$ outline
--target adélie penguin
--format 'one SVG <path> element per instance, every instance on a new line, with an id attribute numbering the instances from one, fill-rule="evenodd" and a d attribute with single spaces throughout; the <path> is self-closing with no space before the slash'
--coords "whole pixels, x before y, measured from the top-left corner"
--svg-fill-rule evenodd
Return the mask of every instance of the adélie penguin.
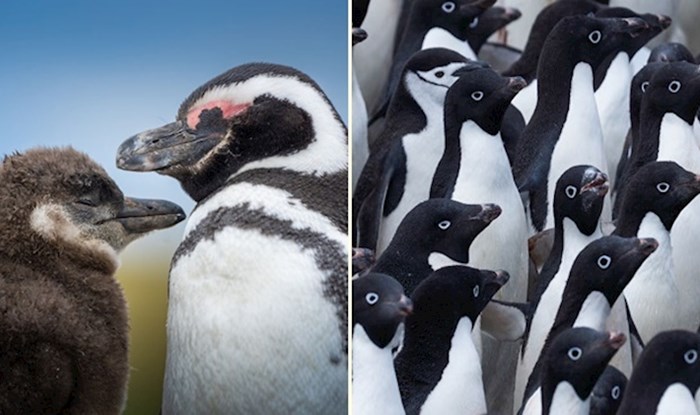
<path id="1" fill-rule="evenodd" d="M 522 410 L 522 415 L 588 414 L 590 409 L 590 395 L 598 379 L 605 369 L 609 361 L 626 341 L 625 334 L 602 332 L 587 327 L 569 328 L 557 336 L 553 341 L 550 349 L 544 357 L 542 375 L 542 385 L 537 391 L 526 407 Z"/>
<path id="2" fill-rule="evenodd" d="M 627 377 L 620 371 L 609 364 L 596 383 L 590 397 L 590 415 L 615 415 L 619 409 L 628 381 Z"/>
<path id="3" fill-rule="evenodd" d="M 604 200 L 609 187 L 607 176 L 594 166 L 574 166 L 569 169 L 558 179 L 554 202 L 555 227 L 553 247 L 541 271 L 533 299 L 531 300 L 526 333 L 523 341 L 521 357 L 516 377 L 515 399 L 516 405 L 522 401 L 527 381 L 540 354 L 548 333 L 553 325 L 572 266 L 579 253 L 591 242 L 603 236 L 600 221 Z"/>
<path id="4" fill-rule="evenodd" d="M 352 129 L 352 163 L 353 167 L 352 184 L 352 188 L 354 189 L 360 173 L 369 155 L 369 148 L 367 128 L 367 110 L 365 101 L 356 76 L 356 71 L 352 70 L 352 114 L 353 118 Z M 359 27 L 352 27 L 352 41 L 353 47 L 367 38 L 367 33 Z"/>
<path id="5" fill-rule="evenodd" d="M 501 215 L 475 239 L 470 248 L 469 266 L 485 269 L 503 268 L 511 277 L 511 282 L 498 293 L 498 300 L 525 302 L 527 289 L 528 249 L 527 241 L 528 233 L 527 222 L 519 193 L 514 181 L 501 135 L 501 123 L 512 98 L 525 84 L 522 78 L 505 78 L 489 68 L 463 68 L 460 77 L 448 90 L 445 105 L 445 151 L 435 173 L 431 189 L 431 197 L 445 197 L 465 203 L 496 203 L 502 210 Z M 512 412 L 512 403 L 503 396 L 511 396 L 516 363 L 518 345 L 514 343 L 502 343 L 485 337 L 483 362 L 489 410 L 497 412 Z M 489 309 L 485 309 L 483 315 L 489 314 Z"/>
<path id="6" fill-rule="evenodd" d="M 623 291 L 633 320 L 644 344 L 659 332 L 681 327 L 683 323 L 680 319 L 681 309 L 685 306 L 681 301 L 678 284 L 674 270 L 672 242 L 670 232 L 680 213 L 700 192 L 700 177 L 682 168 L 676 162 L 652 162 L 642 167 L 627 183 L 614 234 L 627 237 L 653 237 L 660 246 L 642 265 L 633 279 Z"/>
<path id="7" fill-rule="evenodd" d="M 407 414 L 486 414 L 486 403 L 482 382 L 482 373 L 478 354 L 472 339 L 472 329 L 479 314 L 494 295 L 508 281 L 509 275 L 503 271 L 494 272 L 456 265 L 443 268 L 432 274 L 419 285 L 411 296 L 414 306 L 414 313 L 407 318 L 404 344 L 394 360 L 402 398 Z"/>
<path id="8" fill-rule="evenodd" d="M 312 79 L 295 69 L 275 64 L 253 63 L 237 66 L 197 88 L 182 104 L 175 122 L 134 136 L 121 145 L 116 161 L 121 169 L 156 172 L 176 178 L 191 197 L 198 202 L 188 221 L 183 239 L 174 256 L 170 269 L 163 413 L 340 413 L 347 409 L 347 260 L 349 252 L 347 233 L 347 130 L 327 97 Z"/>
<path id="9" fill-rule="evenodd" d="M 124 294 L 114 275 L 119 265 L 117 253 L 132 241 L 150 231 L 170 227 L 186 217 L 180 207 L 167 201 L 126 198 L 106 172 L 86 155 L 70 148 L 37 148 L 5 157 L 0 166 L 0 253 L 0 389 L 0 412 L 4 414 L 121 414 L 124 410 L 130 368 L 128 360 L 128 318 Z"/>
<path id="10" fill-rule="evenodd" d="M 412 312 L 412 301 L 404 295 L 403 288 L 396 280 L 385 274 L 369 273 L 353 280 L 353 302 L 352 306 L 353 324 L 353 339 L 352 346 L 353 354 L 352 369 L 353 395 L 353 413 L 360 415 L 380 414 L 401 415 L 405 413 L 402 403 L 395 371 L 392 350 L 400 346 L 403 339 L 403 319 Z"/>
<path id="11" fill-rule="evenodd" d="M 513 166 L 514 176 L 520 190 L 528 194 L 527 206 L 534 232 L 553 226 L 552 204 L 557 179 L 571 166 L 583 164 L 593 165 L 605 173 L 607 167 L 600 123 L 593 90 L 593 74 L 606 56 L 617 51 L 634 36 L 645 30 L 648 24 L 637 18 L 608 18 L 602 19 L 585 16 L 571 16 L 563 19 L 556 25 L 545 42 L 538 68 L 538 100 L 534 114 L 519 139 L 517 156 Z M 604 220 L 611 216 L 604 212 Z"/>
<path id="12" fill-rule="evenodd" d="M 700 362 L 697 357 L 700 352 L 700 334 L 681 330 L 661 332 L 648 342 L 637 363 L 627 386 L 618 414 L 623 415 L 695 415 L 700 413 Z"/>

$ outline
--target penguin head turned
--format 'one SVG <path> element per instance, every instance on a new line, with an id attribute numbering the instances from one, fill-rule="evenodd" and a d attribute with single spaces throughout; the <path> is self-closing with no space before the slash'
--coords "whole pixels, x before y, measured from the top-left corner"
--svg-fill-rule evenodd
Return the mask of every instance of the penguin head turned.
<path id="1" fill-rule="evenodd" d="M 605 7 L 595 13 L 595 17 L 600 18 L 638 18 L 646 22 L 647 26 L 642 28 L 627 40 L 621 44 L 620 50 L 626 52 L 630 57 L 653 38 L 670 26 L 672 22 L 670 17 L 662 15 L 647 13 L 641 15 L 625 7 Z"/>
<path id="2" fill-rule="evenodd" d="M 674 113 L 689 124 L 693 124 L 695 116 L 700 108 L 700 65 L 683 61 L 679 61 L 661 65 L 652 76 L 642 98 L 642 111 L 652 111 L 657 114 Z"/>
<path id="3" fill-rule="evenodd" d="M 595 167 L 586 165 L 578 165 L 570 168 L 561 175 L 557 182 L 554 198 L 554 209 L 555 221 L 559 223 L 563 222 L 564 218 L 568 218 L 574 222 L 580 232 L 586 235 L 591 235 L 599 226 L 599 221 L 603 206 L 605 196 L 609 189 L 609 181 L 607 175 Z"/>
<path id="4" fill-rule="evenodd" d="M 401 331 L 399 327 L 404 321 L 405 317 L 412 313 L 412 301 L 404 294 L 404 290 L 400 283 L 393 278 L 385 274 L 371 272 L 363 276 L 353 279 L 353 294 L 352 313 L 354 326 L 360 325 L 372 342 L 380 348 L 397 347 L 401 340 Z"/>
<path id="5" fill-rule="evenodd" d="M 6 157 L 0 167 L 0 190 L 5 200 L 0 205 L 0 215 L 4 224 L 0 232 L 1 251 L 15 260 L 26 261 L 36 264 L 44 260 L 54 261 L 57 257 L 86 262 L 96 267 L 116 268 L 116 253 L 124 248 L 127 244 L 150 231 L 169 227 L 183 220 L 185 216 L 180 207 L 168 201 L 137 199 L 125 197 L 119 188 L 103 169 L 86 155 L 70 148 L 38 148 Z"/>
<path id="6" fill-rule="evenodd" d="M 181 105 L 175 122 L 136 135 L 123 142 L 117 153 L 117 166 L 124 170 L 153 171 L 176 178 L 194 200 L 199 201 L 223 185 L 234 174 L 253 169 L 285 169 L 308 174 L 320 175 L 337 173 L 347 170 L 347 130 L 335 109 L 319 86 L 304 73 L 286 66 L 262 63 L 251 63 L 236 67 L 218 76 L 195 90 Z"/>

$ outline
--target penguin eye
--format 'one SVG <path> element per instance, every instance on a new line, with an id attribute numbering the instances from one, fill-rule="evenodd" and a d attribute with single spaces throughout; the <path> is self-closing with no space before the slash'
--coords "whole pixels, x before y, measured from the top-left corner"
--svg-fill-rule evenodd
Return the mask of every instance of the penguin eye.
<path id="1" fill-rule="evenodd" d="M 611 395 L 614 400 L 618 400 L 620 396 L 621 392 L 621 390 L 620 386 L 617 385 L 612 388 Z"/>
<path id="2" fill-rule="evenodd" d="M 693 349 L 687 351 L 684 355 L 684 359 L 687 363 L 692 365 L 693 364 L 697 361 L 698 355 L 698 351 Z"/>
<path id="3" fill-rule="evenodd" d="M 589 39 L 591 43 L 595 44 L 599 43 L 602 37 L 602 35 L 600 31 L 598 30 L 594 30 L 588 35 L 588 39 Z"/>
<path id="4" fill-rule="evenodd" d="M 475 285 L 473 289 L 473 294 L 475 298 L 479 296 L 480 290 L 479 286 L 477 285 Z"/>
<path id="5" fill-rule="evenodd" d="M 671 82 L 670 82 L 668 86 L 668 90 L 672 93 L 677 93 L 681 88 L 681 84 L 679 81 L 675 80 Z"/>
<path id="6" fill-rule="evenodd" d="M 607 255 L 603 255 L 598 258 L 597 262 L 598 266 L 602 269 L 606 269 L 610 266 L 611 262 L 611 258 Z"/>
<path id="7" fill-rule="evenodd" d="M 476 16 L 469 25 L 469 28 L 474 29 L 478 24 L 479 22 L 479 18 L 480 17 Z"/>
<path id="8" fill-rule="evenodd" d="M 435 74 L 434 74 L 436 78 L 441 78 L 445 75 L 444 71 L 436 71 Z"/>
<path id="9" fill-rule="evenodd" d="M 576 195 L 578 191 L 578 189 L 574 186 L 571 185 L 566 187 L 565 192 L 568 198 L 573 199 Z"/>
<path id="10" fill-rule="evenodd" d="M 670 185 L 669 184 L 665 182 L 660 182 L 662 183 L 658 183 L 656 187 L 659 192 L 662 193 L 666 193 L 670 189 Z"/>
<path id="11" fill-rule="evenodd" d="M 577 347 L 573 347 L 568 350 L 567 354 L 570 359 L 574 361 L 576 361 L 581 358 L 582 352 L 581 348 Z"/>
<path id="12" fill-rule="evenodd" d="M 448 220 L 444 220 L 438 223 L 438 227 L 442 230 L 446 230 L 451 226 L 451 222 Z"/>
<path id="13" fill-rule="evenodd" d="M 649 81 L 644 81 L 641 85 L 641 89 L 643 93 L 646 92 L 647 89 L 649 84 Z"/>
<path id="14" fill-rule="evenodd" d="M 377 293 L 371 292 L 369 293 L 367 293 L 365 297 L 366 302 L 370 305 L 373 305 L 377 303 L 379 299 L 379 295 Z"/>
<path id="15" fill-rule="evenodd" d="M 446 2 L 442 4 L 442 10 L 447 13 L 450 13 L 454 11 L 456 7 L 454 2 Z"/>
<path id="16" fill-rule="evenodd" d="M 471 97 L 473 100 L 478 102 L 479 101 L 482 99 L 483 99 L 484 93 L 481 91 L 474 91 L 471 95 Z"/>

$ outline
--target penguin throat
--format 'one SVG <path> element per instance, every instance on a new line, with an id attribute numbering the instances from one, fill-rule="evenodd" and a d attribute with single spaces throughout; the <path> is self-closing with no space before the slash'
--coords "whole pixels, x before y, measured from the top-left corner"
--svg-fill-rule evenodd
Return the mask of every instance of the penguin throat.
<path id="1" fill-rule="evenodd" d="M 588 415 L 590 410 L 590 396 L 583 400 L 579 397 L 574 388 L 568 381 L 563 381 L 558 383 L 551 398 L 551 406 L 544 405 L 542 415 L 568 414 L 569 415 Z"/>
<path id="2" fill-rule="evenodd" d="M 676 161 L 682 168 L 695 172 L 700 171 L 700 153 L 694 132 L 693 126 L 674 113 L 666 113 L 662 118 L 659 136 L 658 161 Z"/>
<path id="3" fill-rule="evenodd" d="M 580 308 L 572 327 L 586 327 L 601 331 L 605 331 L 605 323 L 611 311 L 611 306 L 604 294 L 598 291 L 595 291 L 588 294 Z"/>

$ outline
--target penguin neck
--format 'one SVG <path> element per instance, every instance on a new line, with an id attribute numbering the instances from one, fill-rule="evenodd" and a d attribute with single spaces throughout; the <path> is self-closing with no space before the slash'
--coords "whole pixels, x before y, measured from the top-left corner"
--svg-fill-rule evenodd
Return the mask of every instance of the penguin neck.
<path id="1" fill-rule="evenodd" d="M 675 161 L 685 169 L 696 172 L 700 170 L 700 149 L 697 144 L 692 122 L 688 122 L 674 113 L 666 113 L 663 117 L 660 126 L 658 141 L 658 154 L 656 159 L 660 161 Z"/>
<path id="2" fill-rule="evenodd" d="M 426 32 L 421 45 L 421 50 L 432 48 L 446 48 L 454 51 L 471 60 L 476 60 L 477 58 L 476 52 L 472 48 L 468 41 L 457 36 L 446 29 L 438 26 L 429 28 Z"/>
<path id="3" fill-rule="evenodd" d="M 670 232 L 665 226 L 657 215 L 649 211 L 641 220 L 636 236 L 640 238 L 654 238 L 658 243 L 658 247 L 644 262 L 636 273 L 632 283 L 640 283 L 652 281 L 662 281 L 658 283 L 664 283 L 668 278 L 673 279 L 674 275 L 673 272 L 672 249 Z"/>
<path id="4" fill-rule="evenodd" d="M 416 100 L 413 95 L 409 90 L 405 82 L 401 82 L 398 86 L 387 110 L 385 131 L 396 131 L 396 134 L 392 134 L 393 137 L 397 137 L 412 133 L 416 133 L 423 129 L 427 123 L 427 117 Z"/>
<path id="5" fill-rule="evenodd" d="M 429 257 L 432 253 L 420 252 L 414 255 L 406 255 L 407 252 L 412 252 L 415 248 L 411 249 L 398 238 L 394 237 L 391 244 L 385 250 L 371 269 L 374 272 L 383 273 L 392 276 L 400 282 L 409 296 L 423 279 L 427 278 L 433 270 L 429 262 Z"/>
<path id="6" fill-rule="evenodd" d="M 659 142 L 662 123 L 665 113 L 656 109 L 650 105 L 648 101 L 642 100 L 641 107 L 639 111 L 639 125 L 636 129 L 632 123 L 633 133 L 637 133 L 632 143 L 632 150 L 630 158 L 630 168 L 627 178 L 632 177 L 637 170 L 646 164 L 657 159 L 659 152 Z M 634 123 L 634 115 L 631 120 Z"/>
<path id="7" fill-rule="evenodd" d="M 403 413 L 403 408 L 394 366 L 392 351 L 392 342 L 382 349 L 371 341 L 365 330 L 360 324 L 356 324 L 353 333 L 353 372 L 352 380 L 354 393 L 353 398 L 353 406 L 359 411 L 364 412 L 372 408 L 374 412 L 392 414 Z"/>
<path id="8" fill-rule="evenodd" d="M 598 221 L 592 232 L 589 234 L 582 232 L 574 220 L 568 217 L 562 217 L 557 220 L 555 226 L 555 235 L 552 250 L 543 268 L 543 274 L 545 268 L 558 267 L 555 273 L 565 275 L 568 279 L 568 273 L 573 261 L 581 250 L 591 242 L 603 236 Z M 566 269 L 562 268 L 563 265 Z"/>
<path id="9" fill-rule="evenodd" d="M 556 384 L 549 384 L 545 381 L 543 384 L 542 398 L 543 402 L 542 411 L 542 415 L 554 415 L 558 414 L 577 415 L 588 415 L 590 410 L 590 396 L 583 400 L 579 397 L 574 388 L 568 381 L 561 381 Z"/>
<path id="10" fill-rule="evenodd" d="M 537 103 L 530 123 L 539 123 L 548 124 L 557 129 L 561 132 L 570 113 L 575 114 L 579 112 L 586 114 L 590 112 L 590 108 L 580 108 L 584 105 L 588 106 L 591 102 L 595 103 L 593 87 L 593 74 L 591 66 L 584 62 L 573 64 L 565 60 L 561 62 L 549 62 L 542 56 L 542 63 L 539 67 L 537 80 L 538 94 Z M 572 104 L 579 108 L 571 108 Z M 596 106 L 591 110 L 596 111 Z M 559 133 L 553 136 L 558 137 Z"/>
<path id="11" fill-rule="evenodd" d="M 597 93 L 603 87 L 603 91 L 607 88 L 613 89 L 619 91 L 629 91 L 629 79 L 631 75 L 630 60 L 630 56 L 626 51 L 621 51 L 616 54 L 612 54 L 605 58 L 601 64 L 597 68 L 594 75 L 594 89 Z M 620 78 L 621 74 L 624 78 Z"/>
<path id="12" fill-rule="evenodd" d="M 618 236 L 627 237 L 651 237 L 656 238 L 660 245 L 655 252 L 651 254 L 650 258 L 657 254 L 662 247 L 661 244 L 666 241 L 670 241 L 670 229 L 673 224 L 666 225 L 656 214 L 641 207 L 633 200 L 624 200 L 620 211 L 621 213 L 617 220 L 617 225 L 613 234 Z"/>
<path id="13" fill-rule="evenodd" d="M 433 129 L 438 128 L 442 131 L 443 121 L 443 110 L 445 97 L 447 90 L 445 87 L 433 85 L 423 81 L 417 74 L 411 72 L 407 74 L 405 84 L 412 101 L 413 101 L 425 118 L 425 129 Z M 444 146 L 443 140 L 440 140 L 441 147 Z M 408 117 L 405 113 L 402 117 Z"/>
<path id="14" fill-rule="evenodd" d="M 414 315 L 407 320 L 404 344 L 400 354 L 407 356 L 413 356 L 425 362 L 438 362 L 437 367 L 444 368 L 448 363 L 452 343 L 454 338 L 461 339 L 466 335 L 471 340 L 471 333 L 473 325 L 469 318 L 465 316 L 459 316 L 454 313 L 447 315 L 440 315 L 430 311 L 430 305 L 414 304 Z M 421 309 L 427 310 L 422 314 Z M 425 336 L 429 332 L 429 339 Z"/>
<path id="15" fill-rule="evenodd" d="M 574 286 L 570 277 L 563 294 L 562 301 L 557 313 L 554 324 L 548 335 L 540 356 L 545 355 L 551 342 L 562 332 L 569 328 L 586 327 L 601 331 L 605 331 L 606 322 L 611 312 L 611 305 L 606 296 L 601 291 L 591 291 L 587 290 L 584 292 L 580 286 Z M 581 279 L 586 276 L 580 276 Z"/>

